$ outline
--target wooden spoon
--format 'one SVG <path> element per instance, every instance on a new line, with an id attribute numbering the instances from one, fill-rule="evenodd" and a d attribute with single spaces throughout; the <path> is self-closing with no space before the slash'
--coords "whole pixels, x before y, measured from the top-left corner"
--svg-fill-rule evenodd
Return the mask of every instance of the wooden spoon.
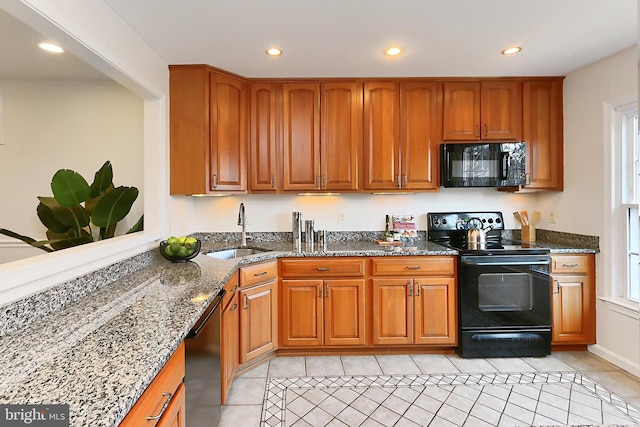
<path id="1" fill-rule="evenodd" d="M 515 216 L 516 221 L 522 225 L 522 219 L 519 212 L 515 211 L 514 213 L 513 211 L 514 218 Z"/>
<path id="2" fill-rule="evenodd" d="M 520 210 L 519 213 L 521 217 L 522 221 L 522 224 L 526 226 L 529 225 L 528 214 L 529 213 L 525 210 Z"/>
<path id="3" fill-rule="evenodd" d="M 537 210 L 532 213 L 532 216 L 530 220 L 531 225 L 534 225 L 539 221 L 541 213 Z"/>

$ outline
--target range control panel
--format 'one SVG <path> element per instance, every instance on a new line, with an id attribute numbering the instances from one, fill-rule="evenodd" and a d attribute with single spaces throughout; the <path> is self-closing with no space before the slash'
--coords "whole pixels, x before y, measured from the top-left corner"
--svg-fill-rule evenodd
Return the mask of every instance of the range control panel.
<path id="1" fill-rule="evenodd" d="M 490 226 L 494 230 L 504 230 L 504 223 L 502 213 L 500 212 L 446 212 L 444 213 L 428 213 L 428 231 L 439 231 L 462 230 L 468 230 L 470 222 L 475 227 L 479 226 L 479 222 L 482 224 L 482 228 L 486 228 Z"/>

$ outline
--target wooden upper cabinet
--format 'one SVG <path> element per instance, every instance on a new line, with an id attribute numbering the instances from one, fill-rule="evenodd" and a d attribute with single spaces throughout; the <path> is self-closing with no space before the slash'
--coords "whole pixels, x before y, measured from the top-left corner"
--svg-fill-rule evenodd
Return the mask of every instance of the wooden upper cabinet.
<path id="1" fill-rule="evenodd" d="M 523 139 L 526 144 L 526 179 L 525 188 L 533 189 L 563 191 L 563 142 L 562 77 L 553 79 L 539 79 L 527 80 L 523 82 Z"/>
<path id="2" fill-rule="evenodd" d="M 480 122 L 480 83 L 477 81 L 446 81 L 444 85 L 443 110 L 443 139 L 457 141 L 474 140 L 478 140 L 480 136 L 479 130 Z"/>
<path id="3" fill-rule="evenodd" d="M 361 157 L 363 113 L 363 105 L 362 84 L 354 82 L 333 82 L 331 83 L 321 83 L 320 88 L 321 113 L 320 148 L 321 169 L 320 186 L 322 190 L 339 190 L 346 191 L 359 189 L 359 181 Z"/>
<path id="4" fill-rule="evenodd" d="M 364 86 L 364 190 L 391 190 L 398 189 L 398 181 L 400 170 L 400 91 L 399 84 L 395 82 L 366 82 Z"/>
<path id="5" fill-rule="evenodd" d="M 443 139 L 449 141 L 503 140 L 518 141 L 522 139 L 522 82 L 518 80 L 505 80 L 500 79 L 481 81 L 448 81 L 444 83 L 443 132 Z"/>
<path id="6" fill-rule="evenodd" d="M 319 102 L 320 92 L 319 83 L 286 83 L 282 84 L 283 114 L 283 191 L 305 191 L 319 189 L 320 171 L 320 125 Z"/>
<path id="7" fill-rule="evenodd" d="M 250 88 L 250 120 L 249 143 L 249 191 L 254 192 L 277 192 L 281 187 L 280 163 L 279 158 L 281 151 L 280 124 L 281 106 L 281 94 L 276 83 L 251 83 Z"/>
<path id="8" fill-rule="evenodd" d="M 246 190 L 246 172 L 247 118 L 246 83 L 242 80 L 214 72 L 210 72 L 211 107 L 210 130 L 212 148 L 210 154 L 211 178 L 209 191 L 237 191 Z"/>
<path id="9" fill-rule="evenodd" d="M 440 139 L 442 94 L 441 83 L 427 80 L 411 82 L 373 82 L 365 83 L 364 143 L 364 173 L 365 177 L 364 186 L 365 190 L 433 190 L 438 188 L 437 180 L 438 172 L 437 152 Z"/>
<path id="10" fill-rule="evenodd" d="M 218 191 L 244 191 L 246 187 L 247 104 L 246 97 L 246 86 L 244 80 L 202 65 L 170 66 L 170 194 L 203 194 Z"/>
<path id="11" fill-rule="evenodd" d="M 401 188 L 409 190 L 433 190 L 438 189 L 438 148 L 441 137 L 442 109 L 442 86 L 440 82 L 427 81 L 423 82 L 404 82 L 400 85 L 402 102 L 401 109 Z"/>
<path id="12" fill-rule="evenodd" d="M 492 140 L 507 140 L 520 141 L 522 137 L 522 81 L 498 80 L 495 81 L 487 81 L 481 83 L 481 139 Z"/>

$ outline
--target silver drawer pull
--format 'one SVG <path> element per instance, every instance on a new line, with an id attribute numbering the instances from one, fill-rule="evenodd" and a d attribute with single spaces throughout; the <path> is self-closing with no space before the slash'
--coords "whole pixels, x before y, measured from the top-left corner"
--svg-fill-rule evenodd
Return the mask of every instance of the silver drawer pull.
<path id="1" fill-rule="evenodd" d="M 421 266 L 406 266 L 405 269 L 412 270 L 417 270 L 421 269 Z"/>
<path id="2" fill-rule="evenodd" d="M 562 267 L 569 268 L 573 268 L 578 267 L 578 264 L 577 263 L 569 264 L 564 264 L 563 262 Z"/>
<path id="3" fill-rule="evenodd" d="M 258 273 L 254 273 L 254 277 L 262 276 L 267 274 L 268 272 L 266 271 L 265 271 Z"/>
<path id="4" fill-rule="evenodd" d="M 234 312 L 238 307 L 238 306 L 237 302 L 236 304 L 234 304 L 232 308 L 231 307 L 230 312 Z"/>
<path id="5" fill-rule="evenodd" d="M 163 405 L 161 409 L 159 414 L 154 416 L 147 416 L 147 420 L 159 420 L 162 416 L 167 408 L 172 398 L 173 394 L 174 393 L 165 392 L 161 395 L 164 397 L 167 397 L 167 399 Z"/>
<path id="6" fill-rule="evenodd" d="M 328 267 L 317 267 L 316 270 L 319 271 L 330 271 L 330 268 Z"/>

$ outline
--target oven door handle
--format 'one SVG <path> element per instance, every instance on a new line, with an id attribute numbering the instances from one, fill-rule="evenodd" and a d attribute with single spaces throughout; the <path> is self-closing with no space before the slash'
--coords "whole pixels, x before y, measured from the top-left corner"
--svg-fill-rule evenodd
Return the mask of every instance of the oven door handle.
<path id="1" fill-rule="evenodd" d="M 549 265 L 550 263 L 549 258 L 520 258 L 514 259 L 511 257 L 504 257 L 496 258 L 487 256 L 485 257 L 479 257 L 467 258 L 463 257 L 460 262 L 464 265 L 477 266 L 503 266 L 507 265 L 510 266 L 519 265 L 523 266 L 534 265 Z"/>

